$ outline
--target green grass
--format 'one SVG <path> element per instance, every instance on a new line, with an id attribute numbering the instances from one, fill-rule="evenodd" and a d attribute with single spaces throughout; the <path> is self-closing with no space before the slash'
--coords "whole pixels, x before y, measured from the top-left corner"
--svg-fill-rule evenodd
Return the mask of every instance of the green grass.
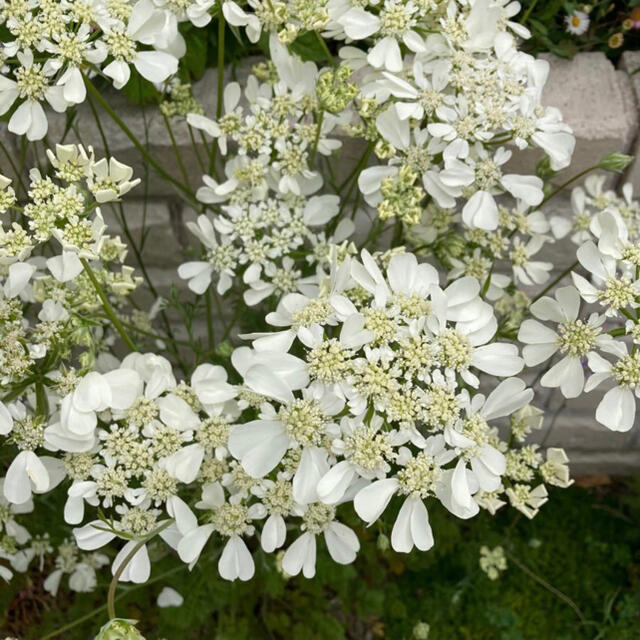
<path id="1" fill-rule="evenodd" d="M 198 565 L 190 575 L 169 556 L 154 562 L 152 579 L 168 571 L 174 572 L 144 588 L 132 588 L 117 604 L 118 615 L 140 619 L 140 627 L 149 639 L 188 640 L 239 639 L 266 640 L 411 639 L 414 625 L 420 620 L 431 625 L 429 640 L 582 640 L 638 640 L 640 636 L 640 507 L 638 481 L 626 481 L 591 490 L 576 488 L 553 491 L 549 502 L 532 522 L 507 510 L 493 518 L 483 515 L 463 523 L 432 507 L 430 512 L 437 545 L 431 551 L 407 556 L 377 549 L 380 528 L 360 531 L 366 539 L 356 563 L 345 568 L 329 562 L 320 544 L 317 578 L 311 581 L 300 578 L 284 580 L 274 568 L 274 557 L 256 554 L 257 576 L 250 584 L 226 583 L 217 576 L 214 557 Z M 0 603 L 5 610 L 12 608 L 10 632 L 18 632 L 24 640 L 38 639 L 103 605 L 106 585 L 92 595 L 61 595 L 57 602 L 42 597 L 39 576 L 33 573 L 0 592 Z M 493 582 L 478 568 L 479 548 L 483 545 L 504 547 L 508 555 L 508 570 Z M 106 618 L 103 612 L 57 637 L 67 640 L 87 640 Z M 158 610 L 154 599 L 165 584 L 182 592 L 186 601 L 181 608 Z"/>

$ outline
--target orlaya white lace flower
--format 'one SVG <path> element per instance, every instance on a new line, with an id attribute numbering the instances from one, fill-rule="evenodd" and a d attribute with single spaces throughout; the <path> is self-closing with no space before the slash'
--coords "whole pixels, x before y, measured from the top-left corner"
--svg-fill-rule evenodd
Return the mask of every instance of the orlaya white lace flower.
<path id="1" fill-rule="evenodd" d="M 523 357 L 527 366 L 534 367 L 544 362 L 559 352 L 563 357 L 541 377 L 541 384 L 546 387 L 559 387 L 565 398 L 575 398 L 583 392 L 585 380 L 584 369 L 585 360 L 599 349 L 606 351 L 612 347 L 613 339 L 601 330 L 606 317 L 595 313 L 590 315 L 586 321 L 579 319 L 580 305 L 580 293 L 572 286 L 557 289 L 554 298 L 544 296 L 531 305 L 530 310 L 533 315 L 541 320 L 557 323 L 557 330 L 551 329 L 537 320 L 531 319 L 524 320 L 518 334 L 518 340 L 524 344 Z"/>
<path id="2" fill-rule="evenodd" d="M 593 372 L 585 384 L 585 390 L 590 391 L 609 379 L 613 380 L 614 386 L 605 393 L 596 410 L 596 420 L 612 431 L 626 432 L 633 427 L 636 415 L 636 397 L 640 397 L 640 356 L 635 349 L 629 354 L 625 345 L 615 341 L 608 350 L 618 358 L 612 363 L 596 353 L 591 353 L 588 358 L 589 367 Z"/>

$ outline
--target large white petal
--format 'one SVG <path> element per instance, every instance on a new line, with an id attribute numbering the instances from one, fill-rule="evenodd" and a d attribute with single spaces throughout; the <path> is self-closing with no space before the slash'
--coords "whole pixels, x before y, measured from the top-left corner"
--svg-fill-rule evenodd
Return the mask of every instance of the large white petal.
<path id="1" fill-rule="evenodd" d="M 348 564 L 354 561 L 360 546 L 358 539 L 354 531 L 342 523 L 336 522 L 332 522 L 324 532 L 325 539 L 330 556 L 336 562 L 340 564 Z"/>
<path id="2" fill-rule="evenodd" d="M 398 488 L 400 482 L 395 478 L 387 478 L 385 479 L 376 481 L 359 491 L 356 495 L 353 502 L 355 510 L 359 517 L 369 525 L 376 521 L 386 508 Z"/>
<path id="3" fill-rule="evenodd" d="M 616 386 L 604 395 L 596 410 L 596 420 L 613 431 L 627 432 L 634 426 L 636 405 L 634 396 L 631 390 Z"/>

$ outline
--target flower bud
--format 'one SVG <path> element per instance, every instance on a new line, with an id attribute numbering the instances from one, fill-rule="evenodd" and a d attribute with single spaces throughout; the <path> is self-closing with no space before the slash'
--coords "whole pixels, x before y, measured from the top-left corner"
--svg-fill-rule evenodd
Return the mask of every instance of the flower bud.
<path id="1" fill-rule="evenodd" d="M 389 537 L 382 533 L 378 536 L 377 541 L 377 546 L 379 550 L 384 552 L 388 550 L 390 546 Z"/>
<path id="2" fill-rule="evenodd" d="M 145 640 L 141 633 L 135 627 L 137 620 L 114 618 L 105 624 L 96 635 L 94 640 Z"/>
<path id="3" fill-rule="evenodd" d="M 628 155 L 617 152 L 609 154 L 600 160 L 597 167 L 604 170 L 617 172 L 620 173 L 630 164 L 633 159 L 633 156 Z"/>
<path id="4" fill-rule="evenodd" d="M 413 638 L 416 640 L 428 640 L 429 635 L 430 631 L 430 624 L 420 621 L 418 621 L 413 629 Z"/>

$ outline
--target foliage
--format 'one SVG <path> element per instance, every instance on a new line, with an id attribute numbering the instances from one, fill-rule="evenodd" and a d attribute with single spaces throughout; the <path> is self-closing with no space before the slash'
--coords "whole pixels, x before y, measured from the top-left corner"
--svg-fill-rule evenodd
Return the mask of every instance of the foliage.
<path id="1" fill-rule="evenodd" d="M 420 620 L 430 623 L 429 640 L 505 640 L 551 638 L 559 640 L 636 640 L 640 613 L 640 545 L 633 525 L 640 517 L 637 480 L 620 482 L 589 490 L 578 488 L 552 492 L 550 503 L 532 523 L 509 512 L 495 518 L 482 516 L 473 521 L 473 526 L 452 524 L 441 512 L 433 512 L 433 527 L 439 543 L 430 553 L 410 556 L 380 550 L 383 525 L 368 530 L 362 553 L 354 564 L 344 567 L 320 560 L 316 578 L 311 582 L 300 577 L 285 580 L 276 569 L 273 557 L 262 556 L 254 582 L 247 585 L 210 579 L 215 570 L 215 550 L 190 573 L 162 558 L 156 563 L 159 580 L 145 589 L 125 589 L 119 604 L 124 616 L 142 620 L 141 629 L 149 640 L 169 639 L 196 640 L 259 638 L 308 640 L 378 638 L 410 640 L 413 627 Z M 37 600 L 42 577 L 35 571 L 0 592 L 0 607 L 8 613 L 0 628 L 25 640 L 37 640 L 100 607 L 104 603 L 106 583 L 95 593 L 67 596 L 54 607 L 50 599 L 42 610 Z M 478 566 L 481 545 L 503 544 L 507 552 L 508 568 L 497 581 L 490 581 Z M 569 597 L 578 605 L 589 624 L 582 624 L 574 611 L 562 600 L 520 570 L 510 558 L 514 558 Z M 88 637 L 105 617 L 103 608 L 92 618 L 55 638 L 62 640 L 78 640 Z M 167 584 L 186 596 L 181 608 L 156 609 L 154 599 Z"/>
<path id="2" fill-rule="evenodd" d="M 640 0 L 625 0 L 582 2 L 570 0 L 523 0 L 523 15 L 528 17 L 523 22 L 531 30 L 532 38 L 524 44 L 524 49 L 536 55 L 541 53 L 548 52 L 564 57 L 572 57 L 579 52 L 592 51 L 602 51 L 615 62 L 624 50 L 635 50 L 640 44 Z M 589 25 L 585 33 L 576 35 L 567 31 L 567 20 L 576 10 L 588 15 Z"/>

